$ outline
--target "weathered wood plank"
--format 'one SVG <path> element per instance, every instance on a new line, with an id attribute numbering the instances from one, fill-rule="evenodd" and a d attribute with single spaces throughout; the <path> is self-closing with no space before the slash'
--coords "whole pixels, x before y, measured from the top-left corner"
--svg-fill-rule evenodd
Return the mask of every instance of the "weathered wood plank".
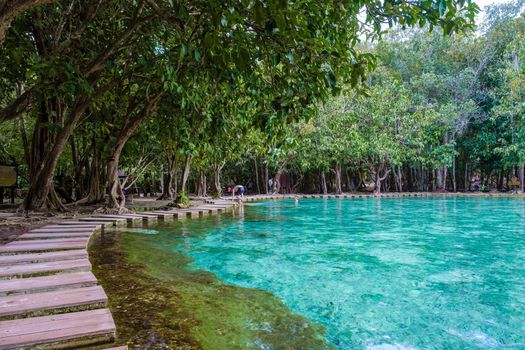
<path id="1" fill-rule="evenodd" d="M 176 211 L 152 211 L 151 213 L 157 214 L 161 214 L 167 216 L 171 216 L 175 218 L 177 218 L 180 214 Z"/>
<path id="2" fill-rule="evenodd" d="M 76 259 L 87 258 L 88 254 L 86 250 L 82 249 L 78 249 L 76 250 L 69 250 L 53 252 L 37 253 L 22 254 L 4 255 L 0 255 L 0 265 L 8 265 L 28 263 L 34 263 L 47 261 L 68 260 L 72 260 Z"/>
<path id="3" fill-rule="evenodd" d="M 62 228 L 41 228 L 29 230 L 28 232 L 35 233 L 48 233 L 67 232 L 92 232 L 95 230 L 93 229 L 85 228 L 69 227 L 66 227 Z"/>
<path id="4" fill-rule="evenodd" d="M 138 215 L 148 218 L 156 219 L 163 218 L 167 215 L 166 214 L 150 211 L 146 212 L 144 212 Z"/>
<path id="5" fill-rule="evenodd" d="M 79 249 L 85 249 L 87 245 L 87 241 L 85 242 L 80 242 L 75 242 L 51 243 L 36 243 L 20 245 L 10 245 L 15 242 L 13 242 L 3 246 L 0 246 L 0 253 L 30 252 L 43 251 L 60 250 Z"/>
<path id="6" fill-rule="evenodd" d="M 41 238 L 71 238 L 75 237 L 88 238 L 94 233 L 90 231 L 85 232 L 55 232 L 51 233 L 43 232 L 34 232 L 23 234 L 16 239 L 29 240 Z"/>
<path id="7" fill-rule="evenodd" d="M 0 294 L 4 295 L 16 293 L 30 293 L 47 291 L 65 288 L 85 287 L 97 284 L 97 278 L 89 271 L 85 272 L 74 272 L 38 277 L 12 279 L 0 281 Z"/>
<path id="8" fill-rule="evenodd" d="M 47 344 L 49 348 L 60 343 L 64 343 L 68 341 L 77 340 L 72 346 L 86 345 L 93 344 L 100 341 L 102 337 L 108 337 L 107 341 L 114 337 L 115 327 L 110 311 L 106 309 L 93 310 L 49 316 L 34 317 L 24 319 L 5 321 L 0 321 L 0 349 L 7 349 L 40 346 Z M 80 343 L 79 339 L 86 339 Z"/>
<path id="9" fill-rule="evenodd" d="M 87 237 L 75 237 L 71 238 L 63 238 L 47 239 L 21 240 L 17 240 L 9 243 L 4 246 L 17 246 L 30 245 L 42 243 L 42 244 L 61 243 L 82 242 L 87 243 L 88 239 Z"/>
<path id="10" fill-rule="evenodd" d="M 79 221 L 92 222 L 103 222 L 107 224 L 110 223 L 114 224 L 123 222 L 127 222 L 126 221 L 125 219 L 112 218 L 92 217 L 88 217 L 84 218 L 80 218 Z"/>
<path id="11" fill-rule="evenodd" d="M 68 225 L 58 224 L 48 225 L 38 228 L 47 228 L 58 229 L 77 228 L 81 228 L 90 230 L 94 230 L 100 227 L 100 225 L 96 224 L 84 223 L 79 224 Z"/>
<path id="12" fill-rule="evenodd" d="M 142 216 L 128 215 L 101 215 L 101 217 L 113 219 L 123 219 L 129 221 L 137 220 L 142 220 L 143 218 Z"/>
<path id="13" fill-rule="evenodd" d="M 113 224 L 110 222 L 100 222 L 92 221 L 90 222 L 80 221 L 76 220 L 78 221 L 67 221 L 59 222 L 57 225 L 68 227 L 82 226 L 85 225 L 96 225 L 97 227 L 98 228 L 106 226 L 110 226 Z"/>
<path id="14" fill-rule="evenodd" d="M 60 290 L 56 291 L 0 297 L 0 316 L 27 315 L 27 314 L 47 312 L 58 309 L 72 308 L 90 305 L 99 305 L 107 303 L 107 297 L 101 286 L 92 286 L 88 287 Z"/>
<path id="15" fill-rule="evenodd" d="M 91 265 L 88 259 L 74 259 L 76 260 L 53 261 L 49 262 L 35 263 L 29 264 L 7 265 L 0 266 L 0 277 L 15 276 L 51 272 L 71 270 L 84 270 L 82 271 L 90 270 Z M 4 281 L 0 281 L 1 284 Z"/>
<path id="16" fill-rule="evenodd" d="M 202 213 L 202 211 L 196 210 L 188 210 L 182 209 L 178 211 L 181 215 L 182 216 L 193 217 L 197 217 L 201 215 Z"/>

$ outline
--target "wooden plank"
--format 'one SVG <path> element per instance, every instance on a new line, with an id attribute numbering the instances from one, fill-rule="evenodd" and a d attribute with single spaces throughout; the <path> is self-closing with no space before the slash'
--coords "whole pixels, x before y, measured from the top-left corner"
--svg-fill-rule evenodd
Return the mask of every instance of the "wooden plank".
<path id="1" fill-rule="evenodd" d="M 138 213 L 128 214 L 124 214 L 127 215 L 139 217 L 150 217 L 154 218 L 158 216 L 154 214 L 152 214 L 149 212 L 136 212 Z"/>
<path id="2" fill-rule="evenodd" d="M 22 254 L 6 255 L 0 255 L 0 265 L 7 265 L 29 263 L 33 263 L 49 261 L 66 260 L 70 260 L 83 258 L 87 258 L 88 254 L 86 250 L 82 249 L 78 249 L 76 250 L 69 250 L 53 252 L 37 253 Z"/>
<path id="3" fill-rule="evenodd" d="M 216 207 L 200 206 L 199 209 L 202 209 L 212 213 L 215 212 L 221 211 L 224 209 L 222 208 Z"/>
<path id="4" fill-rule="evenodd" d="M 123 219 L 111 218 L 93 217 L 85 217 L 87 218 L 82 218 L 78 219 L 81 221 L 90 222 L 96 222 L 113 223 L 124 222 L 127 220 Z"/>
<path id="5" fill-rule="evenodd" d="M 81 270 L 85 271 L 91 269 L 91 265 L 88 259 L 76 259 L 74 260 L 56 261 L 37 263 L 28 264 L 8 265 L 0 266 L 0 277 L 14 276 L 40 273 L 49 272 L 64 271 L 69 270 Z"/>
<path id="6" fill-rule="evenodd" d="M 179 212 L 181 216 L 192 217 L 196 217 L 200 215 L 201 214 L 197 211 L 179 211 Z"/>
<path id="7" fill-rule="evenodd" d="M 164 214 L 162 215 L 169 216 L 178 217 L 179 215 L 179 213 L 175 211 L 153 211 L 150 213 L 160 214 Z"/>
<path id="8" fill-rule="evenodd" d="M 32 313 L 50 311 L 58 309 L 63 309 L 91 305 L 98 305 L 107 303 L 107 297 L 101 286 L 92 286 L 90 287 L 78 288 L 39 293 L 0 297 L 0 316 L 26 315 Z"/>
<path id="9" fill-rule="evenodd" d="M 13 279 L 0 281 L 0 294 L 27 293 L 41 292 L 46 291 L 66 288 L 85 287 L 97 284 L 97 278 L 89 271 L 86 272 L 75 272 L 38 277 Z"/>
<path id="10" fill-rule="evenodd" d="M 72 228 L 41 228 L 29 230 L 28 232 L 37 233 L 48 233 L 67 232 L 91 232 L 95 231 L 93 229 L 85 228 L 76 228 L 70 227 Z"/>
<path id="11" fill-rule="evenodd" d="M 61 224 L 47 225 L 39 228 L 42 228 L 65 229 L 68 228 L 81 228 L 93 230 L 97 229 L 100 225 L 96 224 L 84 223 L 80 223 L 82 224 L 66 225 Z"/>
<path id="12" fill-rule="evenodd" d="M 43 243 L 41 244 L 61 243 L 82 242 L 86 244 L 87 244 L 88 238 L 86 237 L 75 237 L 71 238 L 67 238 L 45 239 L 23 240 L 17 240 L 9 243 L 4 246 L 18 246 L 29 245 L 38 244 Z"/>
<path id="13" fill-rule="evenodd" d="M 147 211 L 149 212 L 144 212 L 138 215 L 144 216 L 150 218 L 164 218 L 165 216 L 165 214 L 155 212 L 151 211 Z"/>
<path id="14" fill-rule="evenodd" d="M 94 233 L 90 231 L 87 232 L 65 232 L 47 233 L 43 232 L 43 233 L 38 232 L 34 233 L 34 232 L 20 235 L 17 239 L 26 240 L 36 239 L 41 238 L 74 238 L 72 237 L 88 238 Z"/>
<path id="15" fill-rule="evenodd" d="M 19 245 L 11 245 L 12 243 L 6 245 L 0 246 L 0 253 L 28 252 L 55 250 L 82 249 L 86 249 L 87 242 L 66 242 L 64 243 L 43 243 Z"/>
<path id="16" fill-rule="evenodd" d="M 90 222 L 80 221 L 62 221 L 64 222 L 59 222 L 57 225 L 69 227 L 81 226 L 90 225 L 96 225 L 97 227 L 101 227 L 109 225 L 113 224 L 112 223 L 104 222 L 98 222 L 94 221 Z"/>
<path id="17" fill-rule="evenodd" d="M 138 216 L 132 216 L 114 215 L 109 215 L 105 216 L 104 214 L 104 218 L 115 219 L 128 222 L 139 221 L 143 220 L 143 218 Z"/>
<path id="18" fill-rule="evenodd" d="M 76 339 L 83 338 L 91 339 L 91 343 L 86 343 L 82 345 L 94 344 L 96 341 L 100 341 L 100 336 L 108 336 L 113 337 L 115 332 L 115 326 L 109 309 L 97 309 L 99 310 L 82 311 L 50 316 L 42 316 L 16 320 L 4 321 L 0 321 L 0 349 L 6 349 L 41 346 L 46 344 L 51 345 Z"/>

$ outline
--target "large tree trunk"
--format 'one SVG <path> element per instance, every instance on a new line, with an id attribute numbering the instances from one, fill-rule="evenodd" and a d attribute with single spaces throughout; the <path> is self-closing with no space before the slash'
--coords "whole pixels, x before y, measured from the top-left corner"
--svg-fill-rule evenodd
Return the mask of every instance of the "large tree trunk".
<path id="1" fill-rule="evenodd" d="M 280 178 L 283 172 L 291 161 L 293 159 L 294 155 L 291 153 L 289 153 L 286 160 L 279 166 L 276 173 L 274 177 L 273 183 L 272 194 L 278 194 L 280 190 Z"/>
<path id="2" fill-rule="evenodd" d="M 381 185 L 382 181 L 386 179 L 389 174 L 391 170 L 391 169 L 384 170 L 386 169 L 386 164 L 382 163 L 377 169 L 373 169 L 372 172 L 374 180 L 375 185 L 374 192 L 375 195 L 379 195 L 381 192 Z M 383 172 L 382 176 L 381 172 Z"/>
<path id="3" fill-rule="evenodd" d="M 206 177 L 204 171 L 201 170 L 199 174 L 199 177 L 197 183 L 197 196 L 200 197 L 205 197 L 206 195 Z"/>
<path id="4" fill-rule="evenodd" d="M 220 178 L 221 172 L 226 162 L 224 161 L 219 162 L 221 163 L 213 162 L 212 164 L 214 179 L 214 189 L 213 193 L 214 197 L 218 198 L 222 196 L 222 188 Z"/>
<path id="5" fill-rule="evenodd" d="M 181 179 L 179 187 L 180 192 L 185 193 L 187 193 L 187 181 L 189 177 L 192 156 L 191 155 L 187 155 L 185 159 L 183 172 L 181 176 Z"/>
<path id="6" fill-rule="evenodd" d="M 374 177 L 374 184 L 375 182 L 374 192 L 377 196 L 378 195 L 381 193 L 381 182 L 380 177 L 377 172 L 377 174 Z"/>
<path id="7" fill-rule="evenodd" d="M 340 163 L 339 163 L 335 165 L 335 190 L 336 194 L 342 194 L 343 191 L 342 190 L 341 178 L 342 174 L 342 167 Z"/>
<path id="8" fill-rule="evenodd" d="M 118 175 L 119 160 L 123 149 L 129 139 L 147 117 L 151 115 L 152 111 L 164 93 L 160 92 L 148 101 L 146 105 L 135 116 L 130 118 L 124 125 L 121 130 L 112 149 L 110 156 L 107 163 L 107 183 L 106 185 L 108 197 L 106 207 L 110 209 L 114 209 L 119 213 L 125 210 L 125 196 Z"/>
<path id="9" fill-rule="evenodd" d="M 399 192 L 403 192 L 403 182 L 402 177 L 401 166 L 398 166 L 394 168 L 394 178 L 398 193 Z"/>
<path id="10" fill-rule="evenodd" d="M 324 171 L 321 171 L 321 190 L 323 194 L 327 194 L 328 192 L 327 186 L 326 175 Z"/>
<path id="11" fill-rule="evenodd" d="M 174 188 L 174 184 L 176 165 L 177 164 L 176 159 L 176 155 L 170 154 L 167 157 L 167 174 L 164 185 L 163 192 L 158 199 L 163 200 L 174 199 L 176 192 Z"/>
<path id="12" fill-rule="evenodd" d="M 87 101 L 78 102 L 73 110 L 69 113 L 69 117 L 54 137 L 50 136 L 48 128 L 43 125 L 51 121 L 49 118 L 50 113 L 43 107 L 39 121 L 35 127 L 30 164 L 30 180 L 29 189 L 23 205 L 25 210 L 35 210 L 43 207 L 50 192 L 52 187 L 52 182 L 57 163 L 66 146 L 69 139 L 77 125 L 82 114 L 88 106 Z M 51 198 L 51 203 L 59 205 L 56 209 L 64 211 L 65 207 L 55 200 L 57 198 Z"/>

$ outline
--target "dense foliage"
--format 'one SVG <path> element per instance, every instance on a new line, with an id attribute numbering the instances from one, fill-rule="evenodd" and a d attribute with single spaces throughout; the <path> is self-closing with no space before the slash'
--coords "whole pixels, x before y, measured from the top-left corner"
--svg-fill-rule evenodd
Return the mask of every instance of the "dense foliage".
<path id="1" fill-rule="evenodd" d="M 523 97 L 524 21 L 520 3 L 492 8 L 481 35 L 472 33 L 477 6 L 465 0 L 401 1 L 225 1 L 143 0 L 135 1 L 60 1 L 13 1 L 11 6 L 0 8 L 0 163 L 18 165 L 26 210 L 48 207 L 65 210 L 65 204 L 104 202 L 108 208 L 124 209 L 126 193 L 138 192 L 155 193 L 161 198 L 184 200 L 187 193 L 220 195 L 227 185 L 253 183 L 252 192 L 283 191 L 347 191 L 367 188 L 398 190 L 469 189 L 469 177 L 479 175 L 487 186 L 496 179 L 500 189 L 514 172 L 523 173 L 524 153 Z M 268 188 L 268 178 L 273 177 L 273 189 Z"/>

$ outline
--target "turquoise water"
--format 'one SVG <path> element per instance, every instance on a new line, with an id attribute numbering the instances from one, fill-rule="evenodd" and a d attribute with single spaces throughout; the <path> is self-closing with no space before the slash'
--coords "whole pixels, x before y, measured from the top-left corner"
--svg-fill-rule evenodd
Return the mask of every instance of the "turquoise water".
<path id="1" fill-rule="evenodd" d="M 292 200 L 257 203 L 246 207 L 243 216 L 221 219 L 204 234 L 185 235 L 183 245 L 178 238 L 176 248 L 193 258 L 193 267 L 210 271 L 226 282 L 239 286 L 267 290 L 280 297 L 291 310 L 325 326 L 327 330 L 327 340 L 338 349 L 525 349 L 525 203 L 522 199 L 488 198 L 439 198 L 381 199 L 367 198 L 352 200 L 323 199 L 317 200 L 303 200 L 296 206 Z"/>

